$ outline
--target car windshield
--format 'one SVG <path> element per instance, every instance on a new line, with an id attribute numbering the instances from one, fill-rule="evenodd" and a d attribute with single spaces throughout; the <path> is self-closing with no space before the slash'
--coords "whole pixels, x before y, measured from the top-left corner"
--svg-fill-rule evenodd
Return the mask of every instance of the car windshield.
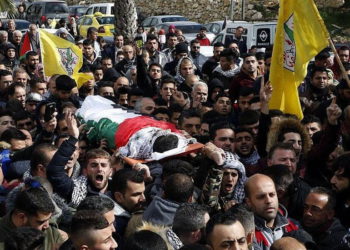
<path id="1" fill-rule="evenodd" d="M 82 15 L 86 13 L 87 7 L 83 7 L 81 8 L 77 8 L 76 11 L 77 14 L 82 14 Z"/>
<path id="2" fill-rule="evenodd" d="M 163 24 L 165 22 L 169 22 L 184 21 L 188 21 L 188 19 L 184 17 L 165 17 L 161 19 Z"/>
<path id="3" fill-rule="evenodd" d="M 201 25 L 175 25 L 176 29 L 177 29 L 181 30 L 184 34 L 191 33 L 199 33 L 200 29 L 203 26 Z"/>
<path id="4" fill-rule="evenodd" d="M 113 16 L 106 16 L 102 17 L 97 17 L 96 20 L 97 20 L 99 24 L 115 24 L 115 17 Z"/>
<path id="5" fill-rule="evenodd" d="M 46 7 L 45 9 L 46 13 L 68 13 L 69 11 L 67 5 L 65 3 L 61 3 L 55 2 L 53 3 L 48 3 L 47 2 Z"/>
<path id="6" fill-rule="evenodd" d="M 16 28 L 17 30 L 21 30 L 28 29 L 30 24 L 30 22 L 26 22 L 24 21 L 22 22 L 16 22 Z"/>

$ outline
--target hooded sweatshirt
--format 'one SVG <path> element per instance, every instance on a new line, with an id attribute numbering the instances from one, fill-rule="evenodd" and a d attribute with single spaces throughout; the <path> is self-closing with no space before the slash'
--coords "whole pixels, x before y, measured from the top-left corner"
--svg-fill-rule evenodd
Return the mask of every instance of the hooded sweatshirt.
<path id="1" fill-rule="evenodd" d="M 160 198 L 162 197 L 156 196 L 145 211 L 143 215 L 143 220 L 144 220 L 151 223 L 156 225 L 171 226 L 173 223 L 174 216 L 176 211 L 179 206 L 177 203 L 167 200 Z"/>

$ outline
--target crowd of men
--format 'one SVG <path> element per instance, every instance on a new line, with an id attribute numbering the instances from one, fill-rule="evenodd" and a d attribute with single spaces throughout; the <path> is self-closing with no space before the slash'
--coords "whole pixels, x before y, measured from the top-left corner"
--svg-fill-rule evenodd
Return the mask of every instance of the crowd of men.
<path id="1" fill-rule="evenodd" d="M 213 43 L 213 56 L 208 58 L 201 54 L 201 46 L 207 45 L 206 30 L 202 29 L 195 40 L 185 42 L 181 31 L 172 26 L 166 33 L 166 44 L 160 43 L 156 32 L 144 33 L 142 42 L 125 41 L 122 35 L 114 34 L 114 44 L 105 44 L 94 27 L 89 28 L 86 40 L 76 40 L 82 50 L 84 63 L 80 71 L 94 77 L 78 89 L 74 80 L 66 75 L 45 76 L 41 63 L 37 25 L 31 24 L 28 32 L 32 49 L 21 58 L 19 52 L 22 41 L 22 33 L 16 29 L 13 20 L 8 20 L 8 30 L 0 30 L 0 145 L 1 149 L 0 188 L 0 247 L 7 249 L 119 249 L 123 250 L 170 249 L 296 249 L 350 249 L 350 146 L 350 87 L 329 49 L 322 50 L 309 65 L 307 76 L 298 89 L 305 117 L 301 121 L 294 115 L 268 109 L 273 88 L 268 82 L 272 48 L 247 48 L 242 27 L 237 28 L 234 40 L 228 44 Z M 120 108 L 175 125 L 188 138 L 192 137 L 205 145 L 201 150 L 185 155 L 179 155 L 144 164 L 128 165 L 118 153 L 118 149 L 108 147 L 107 138 L 97 141 L 88 140 L 88 132 L 74 114 L 87 96 L 98 95 L 113 101 Z M 343 46 L 337 50 L 346 71 L 350 74 L 349 47 Z M 157 152 L 162 152 L 177 141 L 169 141 L 157 146 Z M 64 39 L 69 31 L 63 23 L 58 34 Z"/>

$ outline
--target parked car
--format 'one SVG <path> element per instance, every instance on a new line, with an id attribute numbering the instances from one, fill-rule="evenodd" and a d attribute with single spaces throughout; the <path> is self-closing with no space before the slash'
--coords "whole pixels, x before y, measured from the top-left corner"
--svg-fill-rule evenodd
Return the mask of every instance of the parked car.
<path id="1" fill-rule="evenodd" d="M 16 30 L 20 30 L 22 33 L 23 35 L 28 29 L 30 24 L 31 23 L 25 20 L 19 19 L 11 19 L 15 21 Z M 6 30 L 7 28 L 7 21 L 10 19 L 3 19 L 1 20 L 3 24 L 3 26 Z"/>
<path id="2" fill-rule="evenodd" d="M 218 42 L 222 42 L 226 46 L 230 44 L 233 40 L 236 29 L 239 26 L 243 26 L 244 30 L 243 36 L 247 37 L 247 46 L 249 50 L 253 45 L 258 47 L 258 48 L 271 46 L 273 44 L 276 30 L 277 22 L 248 22 L 244 23 L 240 22 L 232 22 L 226 26 L 226 28 L 219 33 L 212 42 L 212 44 Z"/>
<path id="3" fill-rule="evenodd" d="M 57 35 L 57 33 L 58 29 L 51 29 L 45 28 L 42 30 L 44 30 L 52 34 Z M 75 44 L 75 40 L 73 36 L 69 33 L 67 36 L 67 40 Z"/>
<path id="4" fill-rule="evenodd" d="M 95 13 L 99 12 L 103 14 L 110 15 L 114 15 L 114 3 L 97 3 L 95 4 L 91 4 L 87 9 L 85 14 L 88 15 L 93 15 Z"/>
<path id="5" fill-rule="evenodd" d="M 114 32 L 115 26 L 115 19 L 114 15 L 105 15 L 101 13 L 98 12 L 93 15 L 87 15 L 83 16 L 79 19 L 78 26 L 78 31 L 80 35 L 81 36 L 86 37 L 87 35 L 87 31 L 89 27 L 95 27 L 98 31 L 98 36 L 107 37 L 112 37 Z"/>
<path id="6" fill-rule="evenodd" d="M 180 29 L 182 32 L 186 40 L 190 42 L 191 40 L 195 39 L 200 30 L 202 26 L 201 24 L 195 22 L 185 21 L 182 21 L 178 22 L 168 22 L 160 24 L 155 26 L 158 29 L 156 30 L 163 29 L 167 32 L 169 28 L 170 25 L 174 25 L 176 29 Z M 213 40 L 215 36 L 213 33 L 209 32 L 207 32 L 207 38 L 211 41 Z"/>
<path id="7" fill-rule="evenodd" d="M 61 19 L 62 18 L 67 20 L 68 21 L 69 12 L 68 7 L 65 1 L 52 1 L 48 0 L 50 1 L 41 1 L 33 2 L 27 9 L 27 19 L 29 22 L 37 24 L 41 26 L 42 24 L 47 25 L 48 23 L 48 19 L 57 20 Z"/>
<path id="8" fill-rule="evenodd" d="M 202 25 L 207 28 L 207 30 L 216 35 L 221 32 L 226 26 L 234 22 L 233 21 L 227 20 L 226 23 L 226 25 L 224 20 L 220 20 L 222 21 L 215 21 Z M 248 23 L 245 21 L 236 21 L 234 23 Z M 225 27 L 224 26 L 225 25 Z"/>
<path id="9" fill-rule="evenodd" d="M 88 7 L 86 6 L 76 5 L 72 5 L 74 6 L 68 6 L 69 10 L 69 16 L 71 17 L 75 17 L 73 18 L 77 19 L 82 16 L 85 15 L 86 11 Z"/>
<path id="10" fill-rule="evenodd" d="M 148 17 L 144 20 L 143 20 L 141 24 L 145 29 L 146 30 L 159 24 L 161 24 L 167 22 L 187 21 L 189 20 L 185 17 L 178 15 L 160 15 L 158 16 L 152 16 Z"/>

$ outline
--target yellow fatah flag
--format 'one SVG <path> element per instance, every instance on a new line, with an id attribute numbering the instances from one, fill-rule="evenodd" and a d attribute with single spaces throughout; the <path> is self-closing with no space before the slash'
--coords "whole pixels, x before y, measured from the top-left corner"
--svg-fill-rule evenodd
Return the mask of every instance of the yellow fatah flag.
<path id="1" fill-rule="evenodd" d="M 81 49 L 77 46 L 69 41 L 68 41 L 46 31 L 39 28 L 40 36 L 41 55 L 44 71 L 45 76 L 51 76 L 55 74 L 63 74 L 68 75 L 76 80 L 79 88 L 83 81 L 87 80 L 84 78 L 92 78 L 89 76 L 84 77 L 85 74 L 78 72 L 82 66 L 83 62 L 83 57 Z"/>
<path id="2" fill-rule="evenodd" d="M 286 113 L 295 114 L 302 120 L 303 115 L 299 99 L 297 88 L 304 79 L 307 73 L 307 66 L 309 61 L 323 49 L 328 46 L 328 41 L 329 35 L 322 19 L 319 14 L 316 6 L 312 0 L 280 0 L 280 6 L 276 34 L 274 44 L 270 73 L 270 80 L 274 90 L 269 105 L 271 109 L 278 109 Z"/>

